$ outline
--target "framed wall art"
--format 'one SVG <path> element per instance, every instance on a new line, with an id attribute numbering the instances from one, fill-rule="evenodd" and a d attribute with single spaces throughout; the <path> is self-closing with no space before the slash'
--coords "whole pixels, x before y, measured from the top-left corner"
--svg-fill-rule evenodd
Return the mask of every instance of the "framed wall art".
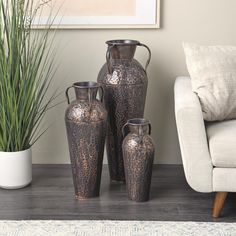
<path id="1" fill-rule="evenodd" d="M 56 14 L 53 25 L 55 26 L 59 26 L 59 28 L 98 28 L 160 28 L 160 0 L 52 0 L 47 2 L 45 10 L 37 23 L 42 27 L 46 25 L 48 21 L 48 14 L 54 15 Z"/>

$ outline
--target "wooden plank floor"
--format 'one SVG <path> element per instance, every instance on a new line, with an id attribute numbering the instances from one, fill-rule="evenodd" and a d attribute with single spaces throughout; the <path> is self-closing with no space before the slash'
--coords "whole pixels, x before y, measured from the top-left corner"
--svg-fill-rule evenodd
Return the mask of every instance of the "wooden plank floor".
<path id="1" fill-rule="evenodd" d="M 223 212 L 223 216 L 217 220 L 212 219 L 211 213 L 214 194 L 203 194 L 193 191 L 187 184 L 184 177 L 182 166 L 172 165 L 159 165 L 154 167 L 151 191 L 151 201 L 144 203 L 136 203 L 129 200 L 127 198 L 124 184 L 110 183 L 107 165 L 103 167 L 103 173 L 101 191 L 101 197 L 88 200 L 78 201 L 74 198 L 74 193 L 71 175 L 70 165 L 34 165 L 33 170 L 33 181 L 31 185 L 21 190 L 0 190 L 0 220 L 38 220 L 36 219 L 49 220 L 57 219 L 64 220 L 147 220 L 172 221 L 216 221 L 231 222 L 236 221 L 236 194 L 230 194 Z"/>

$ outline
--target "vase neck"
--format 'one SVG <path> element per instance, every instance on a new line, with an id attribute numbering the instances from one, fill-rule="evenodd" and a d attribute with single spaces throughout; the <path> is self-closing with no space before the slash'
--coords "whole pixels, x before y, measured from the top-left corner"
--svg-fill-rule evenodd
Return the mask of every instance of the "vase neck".
<path id="1" fill-rule="evenodd" d="M 92 82 L 78 82 L 73 84 L 75 91 L 77 101 L 78 100 L 80 100 L 91 101 L 96 99 L 97 93 L 99 87 L 98 83 Z"/>
<path id="2" fill-rule="evenodd" d="M 127 122 L 128 124 L 129 131 L 132 133 L 134 133 L 138 135 L 142 135 L 149 134 L 150 132 L 150 128 L 149 121 L 145 119 L 141 119 L 137 118 L 139 119 L 132 119 Z"/>
<path id="3" fill-rule="evenodd" d="M 141 44 L 137 41 L 133 40 L 111 40 L 106 42 L 108 45 L 108 49 L 110 52 L 111 59 L 130 59 L 130 60 L 134 58 L 135 53 L 137 45 Z"/>

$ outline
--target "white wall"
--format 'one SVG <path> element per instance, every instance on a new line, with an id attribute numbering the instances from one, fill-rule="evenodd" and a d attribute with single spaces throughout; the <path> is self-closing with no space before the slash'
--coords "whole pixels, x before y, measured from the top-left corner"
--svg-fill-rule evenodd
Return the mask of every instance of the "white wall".
<path id="1" fill-rule="evenodd" d="M 130 29 L 126 30 L 60 30 L 57 34 L 56 39 L 60 44 L 58 52 L 58 59 L 60 62 L 60 67 L 55 79 L 54 87 L 59 87 L 61 91 L 65 91 L 66 87 L 76 81 L 89 80 L 96 80 L 98 72 L 105 59 L 106 46 L 105 41 L 109 39 L 114 39 L 125 38 L 136 39 L 150 46 L 153 55 L 150 67 L 148 70 L 149 84 L 145 115 L 151 122 L 153 127 L 153 137 L 156 143 L 156 162 L 161 163 L 181 163 L 179 148 L 177 137 L 174 117 L 173 96 L 173 85 L 176 76 L 187 74 L 181 42 L 187 41 L 205 44 L 229 44 L 236 45 L 236 0 L 162 0 L 161 7 L 161 29 L 134 30 Z M 64 124 L 64 112 L 66 108 L 66 102 L 59 106 L 50 112 L 45 121 L 46 124 L 53 124 L 48 131 L 34 147 L 34 163 L 69 163 L 69 158 L 68 149 Z M 144 63 L 147 56 L 145 49 L 138 49 L 137 58 Z M 62 94 L 61 98 L 65 99 Z"/>

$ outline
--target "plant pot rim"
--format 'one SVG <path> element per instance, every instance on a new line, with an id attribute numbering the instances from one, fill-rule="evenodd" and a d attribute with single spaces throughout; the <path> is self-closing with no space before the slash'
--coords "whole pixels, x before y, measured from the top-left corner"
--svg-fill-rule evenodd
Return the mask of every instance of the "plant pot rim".
<path id="1" fill-rule="evenodd" d="M 11 152 L 1 151 L 0 150 L 0 154 L 17 154 L 27 152 L 31 150 L 31 146 L 30 148 L 24 150 Z"/>

